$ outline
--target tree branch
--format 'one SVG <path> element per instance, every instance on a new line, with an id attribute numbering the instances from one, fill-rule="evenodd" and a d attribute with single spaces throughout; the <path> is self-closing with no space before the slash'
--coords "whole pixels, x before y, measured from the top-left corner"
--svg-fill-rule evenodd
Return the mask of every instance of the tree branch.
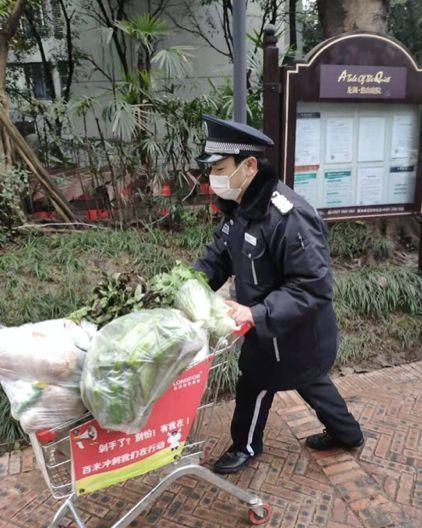
<path id="1" fill-rule="evenodd" d="M 105 26 L 110 28 L 113 30 L 112 37 L 114 43 L 125 74 L 127 77 L 129 70 L 127 60 L 124 49 L 124 47 L 119 40 L 117 30 L 113 22 L 110 18 L 104 5 L 102 0 L 95 0 L 98 6 L 103 17 L 103 22 Z"/>
<path id="2" fill-rule="evenodd" d="M 71 18 L 73 17 L 73 13 L 70 17 L 67 12 L 66 7 L 63 0 L 59 0 L 60 6 L 62 10 L 63 16 L 65 20 L 66 30 L 67 56 L 68 69 L 67 72 L 66 86 L 64 92 L 64 98 L 67 103 L 70 98 L 70 91 L 73 79 L 74 71 L 75 63 L 74 65 L 73 48 L 73 44 L 71 24 Z"/>
<path id="3" fill-rule="evenodd" d="M 83 55 L 83 60 L 85 60 L 93 65 L 106 79 L 112 83 L 114 82 L 113 76 L 108 73 L 100 66 L 96 63 L 96 62 L 91 56 L 87 55 Z"/>
<path id="4" fill-rule="evenodd" d="M 193 27 L 188 27 L 184 26 L 179 22 L 169 13 L 167 15 L 171 20 L 176 28 L 180 29 L 187 32 L 200 36 L 209 46 L 217 52 L 229 58 L 233 58 L 231 57 L 230 52 L 226 52 L 220 49 L 208 38 L 200 24 L 190 9 L 186 4 L 185 6 L 187 9 L 188 14 L 193 24 Z"/>

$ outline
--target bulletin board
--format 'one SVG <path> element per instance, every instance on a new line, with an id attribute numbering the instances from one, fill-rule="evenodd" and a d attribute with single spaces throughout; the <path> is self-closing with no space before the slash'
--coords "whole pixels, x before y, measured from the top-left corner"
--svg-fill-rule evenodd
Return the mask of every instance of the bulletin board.
<path id="1" fill-rule="evenodd" d="M 411 207 L 415 202 L 421 111 L 419 105 L 365 103 L 357 105 L 353 103 L 297 102 L 293 188 L 316 208 L 324 211 L 325 216 L 354 214 L 401 213 L 405 205 Z"/>
<path id="2" fill-rule="evenodd" d="M 264 132 L 274 139 L 275 147 L 267 156 L 279 170 L 281 179 L 309 201 L 324 219 L 333 220 L 412 215 L 420 215 L 422 202 L 421 116 L 422 100 L 422 69 L 402 43 L 385 35 L 369 32 L 356 31 L 336 36 L 319 44 L 302 60 L 282 67 L 278 66 L 277 40 L 274 33 L 267 34 L 264 49 Z"/>

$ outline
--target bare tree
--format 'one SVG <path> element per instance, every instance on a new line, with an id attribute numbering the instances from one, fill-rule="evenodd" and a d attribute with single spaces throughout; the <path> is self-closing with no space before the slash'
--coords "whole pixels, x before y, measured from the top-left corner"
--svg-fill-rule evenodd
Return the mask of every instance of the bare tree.
<path id="1" fill-rule="evenodd" d="M 101 27 L 108 28 L 111 32 L 111 38 L 114 45 L 124 73 L 126 77 L 130 71 L 129 63 L 127 42 L 125 36 L 122 32 L 118 31 L 115 25 L 115 21 L 127 19 L 126 7 L 130 3 L 129 0 L 90 0 L 84 3 L 84 9 L 87 16 L 97 22 Z M 88 59 L 96 68 L 108 78 L 112 78 L 99 64 L 98 66 L 92 57 Z"/>
<path id="2" fill-rule="evenodd" d="M 199 4 L 200 10 L 198 4 L 188 1 L 182 3 L 176 17 L 170 10 L 166 14 L 172 21 L 174 27 L 196 35 L 217 52 L 233 61 L 233 35 L 232 30 L 233 0 L 202 0 Z M 286 9 L 286 0 L 246 0 L 246 6 L 258 3 L 261 13 L 259 25 L 253 32 L 253 40 L 255 44 L 253 51 L 254 54 L 262 43 L 265 26 L 270 23 L 278 27 L 289 15 L 289 9 L 295 14 L 292 4 L 296 4 L 297 0 L 292 0 Z M 217 44 L 214 37 L 215 33 L 223 35 L 225 47 Z"/>
<path id="3" fill-rule="evenodd" d="M 67 58 L 66 63 L 67 67 L 66 76 L 66 83 L 63 92 L 63 97 L 66 102 L 70 100 L 70 92 L 75 69 L 75 48 L 73 42 L 74 40 L 73 35 L 72 20 L 75 15 L 76 11 L 74 8 L 70 14 L 64 1 L 65 0 L 59 0 L 62 15 L 64 20 L 65 28 L 66 50 L 66 56 Z"/>

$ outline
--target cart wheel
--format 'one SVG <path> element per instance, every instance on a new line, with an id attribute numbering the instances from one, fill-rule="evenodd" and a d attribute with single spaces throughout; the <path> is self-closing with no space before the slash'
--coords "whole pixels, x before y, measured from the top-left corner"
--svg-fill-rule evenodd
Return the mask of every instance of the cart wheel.
<path id="1" fill-rule="evenodd" d="M 252 525 L 262 525 L 268 522 L 268 521 L 270 517 L 270 508 L 269 504 L 265 503 L 262 506 L 262 507 L 264 511 L 264 516 L 258 516 L 254 510 L 255 509 L 249 509 L 248 514 L 249 520 Z"/>

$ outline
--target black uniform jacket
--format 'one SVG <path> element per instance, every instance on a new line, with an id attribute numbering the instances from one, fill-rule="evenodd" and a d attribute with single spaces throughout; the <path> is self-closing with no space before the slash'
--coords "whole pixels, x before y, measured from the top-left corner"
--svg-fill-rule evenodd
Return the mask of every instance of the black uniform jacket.
<path id="1" fill-rule="evenodd" d="M 246 334 L 239 361 L 240 370 L 254 385 L 269 390 L 295 389 L 308 384 L 329 371 L 335 358 L 338 341 L 338 332 L 332 304 L 332 276 L 324 226 L 316 210 L 296 193 L 280 181 L 272 170 L 266 169 L 257 174 L 245 193 L 240 204 L 218 198 L 217 204 L 225 216 L 215 231 L 213 242 L 206 246 L 203 256 L 193 266 L 207 275 L 211 287 L 215 290 L 219 289 L 231 275 L 235 275 L 236 299 L 238 303 L 251 307 L 255 326 Z M 275 190 L 294 205 L 290 211 L 283 213 L 270 201 Z"/>

